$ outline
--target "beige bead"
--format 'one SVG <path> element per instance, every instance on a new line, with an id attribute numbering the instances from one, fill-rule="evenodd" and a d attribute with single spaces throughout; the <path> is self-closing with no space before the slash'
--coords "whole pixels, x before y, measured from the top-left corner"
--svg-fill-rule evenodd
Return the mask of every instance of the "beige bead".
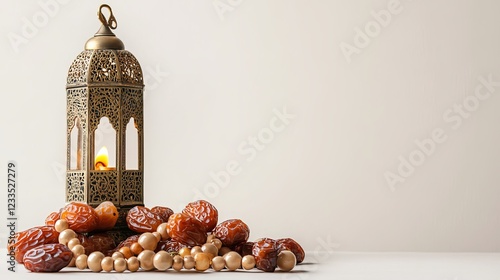
<path id="1" fill-rule="evenodd" d="M 195 265 L 195 269 L 198 271 L 203 271 L 207 270 L 210 266 L 211 259 L 210 254 L 204 253 L 197 253 L 194 257 Z"/>
<path id="2" fill-rule="evenodd" d="M 281 251 L 278 255 L 277 262 L 278 267 L 283 271 L 287 272 L 292 270 L 295 267 L 296 263 L 296 257 L 291 251 L 285 250 Z"/>
<path id="3" fill-rule="evenodd" d="M 153 264 L 156 269 L 162 271 L 164 271 L 168 269 L 172 266 L 173 261 L 173 257 L 168 253 L 167 252 L 162 250 L 155 254 L 154 258 L 153 259 Z"/>
<path id="4" fill-rule="evenodd" d="M 75 245 L 71 250 L 73 253 L 74 257 L 78 257 L 78 256 L 83 254 L 85 253 L 85 249 L 82 245 L 78 244 L 79 245 Z"/>
<path id="5" fill-rule="evenodd" d="M 191 255 L 194 256 L 198 253 L 204 252 L 202 251 L 200 246 L 194 246 L 191 250 Z"/>
<path id="6" fill-rule="evenodd" d="M 219 239 L 215 238 L 214 240 L 213 238 L 210 242 L 215 245 L 218 250 L 220 250 L 222 246 L 222 242 Z"/>
<path id="7" fill-rule="evenodd" d="M 140 266 L 139 261 L 136 256 L 133 256 L 127 259 L 127 269 L 132 272 L 134 272 L 138 271 Z"/>
<path id="8" fill-rule="evenodd" d="M 87 268 L 87 260 L 88 256 L 84 254 L 77 256 L 76 259 L 75 264 L 78 269 L 83 270 Z"/>
<path id="9" fill-rule="evenodd" d="M 162 240 L 162 237 L 160 233 L 156 232 L 152 232 L 152 234 L 156 237 L 156 241 L 157 243 Z"/>
<path id="10" fill-rule="evenodd" d="M 127 261 L 123 258 L 116 258 L 118 259 L 114 259 L 114 263 L 113 264 L 115 271 L 120 273 L 125 271 L 127 268 Z"/>
<path id="11" fill-rule="evenodd" d="M 183 257 L 190 255 L 191 255 L 191 249 L 187 247 L 184 247 L 179 250 L 179 255 L 181 255 Z"/>
<path id="12" fill-rule="evenodd" d="M 141 235 L 138 240 L 138 242 L 144 250 L 155 250 L 158 242 L 156 238 L 152 233 L 148 232 L 142 234 Z"/>
<path id="13" fill-rule="evenodd" d="M 69 229 L 64 229 L 59 235 L 58 240 L 60 244 L 67 245 L 70 240 L 77 237 L 76 233 L 73 230 Z"/>
<path id="14" fill-rule="evenodd" d="M 134 242 L 130 247 L 131 250 L 133 254 L 137 256 L 138 255 L 144 250 L 142 246 L 137 242 Z"/>
<path id="15" fill-rule="evenodd" d="M 56 221 L 54 225 L 55 230 L 60 233 L 65 230 L 69 228 L 69 225 L 67 221 L 63 219 L 60 219 Z"/>
<path id="16" fill-rule="evenodd" d="M 207 237 L 206 243 L 210 243 L 212 240 L 216 238 L 214 234 L 208 234 Z"/>
<path id="17" fill-rule="evenodd" d="M 67 244 L 67 247 L 71 250 L 72 250 L 74 246 L 79 245 L 80 245 L 80 241 L 79 239 L 75 237 L 75 238 L 70 239 Z"/>
<path id="18" fill-rule="evenodd" d="M 216 271 L 221 271 L 225 266 L 225 262 L 224 258 L 220 256 L 217 256 L 212 259 L 212 268 Z"/>
<path id="19" fill-rule="evenodd" d="M 177 255 L 173 257 L 173 261 L 172 268 L 177 271 L 181 271 L 184 265 L 184 259 L 181 255 Z"/>
<path id="20" fill-rule="evenodd" d="M 119 252 L 123 255 L 125 259 L 127 259 L 133 256 L 133 254 L 130 248 L 130 247 L 125 246 L 121 248 L 120 247 Z"/>
<path id="21" fill-rule="evenodd" d="M 218 256 L 218 250 L 216 246 L 214 244 L 210 243 L 205 243 L 201 248 L 202 252 L 207 253 L 211 255 L 211 258 L 215 258 L 213 257 Z"/>
<path id="22" fill-rule="evenodd" d="M 124 258 L 124 256 L 121 252 L 117 251 L 113 253 L 111 257 L 112 257 L 113 261 L 114 260 L 121 258 Z"/>
<path id="23" fill-rule="evenodd" d="M 191 269 L 193 269 L 195 266 L 195 261 L 193 256 L 189 255 L 187 256 L 185 256 L 183 260 L 184 262 L 184 268 L 188 270 Z"/>
<path id="24" fill-rule="evenodd" d="M 242 267 L 246 270 L 250 270 L 254 268 L 256 263 L 255 260 L 254 256 L 250 255 L 247 255 L 242 258 Z"/>
<path id="25" fill-rule="evenodd" d="M 140 267 L 144 270 L 148 271 L 149 270 L 153 270 L 154 268 L 153 260 L 155 255 L 154 251 L 150 250 L 144 250 L 138 255 L 137 259 L 138 259 L 140 263 Z"/>
<path id="26" fill-rule="evenodd" d="M 231 271 L 233 271 L 240 268 L 242 259 L 241 255 L 234 251 L 231 251 L 223 256 L 224 259 L 226 263 L 226 268 Z"/>
<path id="27" fill-rule="evenodd" d="M 163 223 L 158 226 L 156 231 L 159 233 L 160 233 L 162 240 L 166 240 L 170 238 L 170 237 L 167 232 L 167 227 L 168 223 Z"/>
<path id="28" fill-rule="evenodd" d="M 103 253 L 96 251 L 97 252 L 93 252 L 88 256 L 87 260 L 87 264 L 89 269 L 94 272 L 98 272 L 102 271 L 101 260 L 105 257 Z"/>
<path id="29" fill-rule="evenodd" d="M 101 261 L 101 266 L 103 271 L 108 272 L 112 271 L 113 269 L 114 260 L 110 257 L 104 257 Z"/>

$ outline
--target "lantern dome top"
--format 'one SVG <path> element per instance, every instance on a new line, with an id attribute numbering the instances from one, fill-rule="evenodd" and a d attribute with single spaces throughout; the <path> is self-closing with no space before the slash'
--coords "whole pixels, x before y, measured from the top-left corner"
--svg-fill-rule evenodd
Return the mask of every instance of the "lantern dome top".
<path id="1" fill-rule="evenodd" d="M 123 42 L 115 36 L 111 30 L 116 28 L 117 24 L 110 7 L 104 4 L 99 7 L 98 15 L 102 25 L 94 37 L 88 40 L 85 46 L 85 50 L 81 52 L 73 62 L 68 72 L 67 83 L 67 88 L 83 87 L 88 86 L 122 86 L 138 88 L 144 88 L 143 74 L 138 60 L 128 51 L 124 49 Z M 108 8 L 110 15 L 108 20 L 102 13 L 102 8 Z"/>
<path id="2" fill-rule="evenodd" d="M 102 25 L 95 35 L 86 42 L 85 47 L 86 50 L 99 49 L 103 49 L 124 50 L 124 45 L 122 41 L 118 38 L 115 35 L 110 29 L 116 29 L 117 25 L 117 21 L 113 14 L 110 5 L 104 4 L 100 6 L 98 13 L 98 17 L 102 24 Z M 103 8 L 107 8 L 110 14 L 109 19 L 106 19 L 102 11 Z"/>
<path id="3" fill-rule="evenodd" d="M 119 86 L 124 86 L 140 88 L 144 88 L 144 82 L 142 70 L 140 64 L 133 54 L 126 50 L 100 49 L 92 49 L 82 51 L 73 62 L 69 69 L 67 79 L 67 88 L 72 88 L 76 87 L 106 85 L 110 86 L 114 85 Z"/>

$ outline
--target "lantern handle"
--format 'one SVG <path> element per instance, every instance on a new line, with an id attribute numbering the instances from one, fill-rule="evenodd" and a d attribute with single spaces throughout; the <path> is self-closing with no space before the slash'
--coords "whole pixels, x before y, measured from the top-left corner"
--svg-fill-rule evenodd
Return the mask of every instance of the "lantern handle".
<path id="1" fill-rule="evenodd" d="M 116 19 L 113 14 L 112 10 L 110 6 L 106 4 L 102 4 L 99 8 L 98 15 L 99 19 L 103 25 L 110 27 L 112 29 L 116 29 L 117 25 L 117 23 Z M 107 21 L 102 11 L 103 8 L 107 8 L 110 14 L 110 16 L 108 20 Z"/>

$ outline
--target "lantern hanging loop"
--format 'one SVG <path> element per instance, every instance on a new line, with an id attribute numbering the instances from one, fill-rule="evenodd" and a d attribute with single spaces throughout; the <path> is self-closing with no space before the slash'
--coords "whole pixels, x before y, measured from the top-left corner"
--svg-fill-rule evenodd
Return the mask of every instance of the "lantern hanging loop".
<path id="1" fill-rule="evenodd" d="M 95 35 L 87 41 L 85 45 L 85 49 L 89 50 L 94 49 L 103 49 L 124 50 L 124 44 L 120 39 L 116 37 L 112 30 L 117 28 L 117 23 L 116 19 L 113 14 L 112 10 L 110 6 L 106 4 L 102 4 L 99 8 L 97 13 L 99 21 L 103 24 L 102 25 Z M 109 19 L 103 13 L 103 9 L 107 9 L 109 12 Z"/>
<path id="2" fill-rule="evenodd" d="M 113 30 L 117 28 L 117 23 L 116 19 L 113 14 L 112 10 L 110 6 L 106 4 L 102 4 L 99 9 L 98 13 L 98 17 L 102 24 L 109 27 L 109 28 L 113 29 Z M 110 14 L 108 21 L 102 12 L 102 10 L 103 8 L 107 8 Z"/>

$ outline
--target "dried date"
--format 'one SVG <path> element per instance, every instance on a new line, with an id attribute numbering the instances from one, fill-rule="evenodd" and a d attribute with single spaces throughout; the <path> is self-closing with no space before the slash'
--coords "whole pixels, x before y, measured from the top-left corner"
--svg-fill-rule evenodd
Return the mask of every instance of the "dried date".
<path id="1" fill-rule="evenodd" d="M 91 242 L 95 251 L 97 251 L 101 252 L 105 254 L 109 251 L 113 250 L 116 246 L 116 245 L 113 238 L 107 234 L 105 233 L 99 233 L 89 237 L 89 242 Z"/>
<path id="2" fill-rule="evenodd" d="M 56 221 L 60 219 L 60 213 L 58 212 L 52 212 L 46 217 L 45 221 L 45 225 L 48 226 L 54 226 Z"/>
<path id="3" fill-rule="evenodd" d="M 248 226 L 242 221 L 238 219 L 232 219 L 223 222 L 216 226 L 213 232 L 217 238 L 221 240 L 221 241 L 224 246 L 231 247 L 240 243 L 245 243 L 248 239 L 250 234 L 250 230 Z"/>
<path id="4" fill-rule="evenodd" d="M 171 239 L 164 241 L 160 241 L 157 246 L 155 250 L 155 252 L 157 252 L 163 250 L 170 253 L 171 252 L 179 252 L 180 249 L 187 246 L 183 244 L 178 241 Z"/>
<path id="5" fill-rule="evenodd" d="M 302 263 L 305 257 L 305 252 L 299 243 L 298 243 L 294 240 L 290 238 L 281 238 L 283 239 L 278 239 L 277 238 L 276 243 L 278 247 L 278 253 L 284 250 L 288 250 L 292 252 L 295 256 L 296 258 L 297 264 Z"/>
<path id="6" fill-rule="evenodd" d="M 234 251 L 238 252 L 241 256 L 252 255 L 252 251 L 254 243 L 255 242 L 244 242 L 246 243 L 241 243 L 237 245 L 234 247 Z"/>
<path id="7" fill-rule="evenodd" d="M 130 247 L 133 243 L 137 242 L 140 236 L 140 234 L 136 234 L 138 235 L 134 235 L 130 236 L 126 239 L 119 243 L 119 245 L 115 248 L 118 250 L 123 247 Z"/>
<path id="8" fill-rule="evenodd" d="M 73 253 L 69 248 L 62 244 L 44 244 L 31 249 L 27 251 L 23 258 L 24 266 L 29 270 L 33 272 L 56 272 L 67 266 L 70 262 L 73 257 Z"/>
<path id="9" fill-rule="evenodd" d="M 86 234 L 78 234 L 77 237 L 79 239 L 80 243 L 84 248 L 85 250 L 85 254 L 88 255 L 93 252 L 96 251 L 93 243 Z"/>
<path id="10" fill-rule="evenodd" d="M 152 212 L 160 216 L 162 220 L 162 222 L 168 222 L 169 217 L 173 214 L 174 214 L 173 210 L 167 207 L 160 206 L 156 206 L 152 208 L 151 207 L 151 212 Z"/>
<path id="11" fill-rule="evenodd" d="M 92 231 L 96 229 L 98 224 L 98 218 L 97 214 L 94 209 L 90 206 L 84 203 L 78 202 L 71 202 L 62 209 L 61 215 L 61 219 L 64 219 L 68 222 L 69 228 L 79 233 L 87 233 Z"/>
<path id="12" fill-rule="evenodd" d="M 207 234 L 204 225 L 200 221 L 185 214 L 181 213 L 177 213 L 170 216 L 167 226 L 167 232 L 170 237 L 175 240 L 179 242 L 188 246 L 201 246 L 206 242 L 207 238 Z"/>
<path id="13" fill-rule="evenodd" d="M 278 252 L 275 240 L 268 238 L 264 238 L 254 243 L 252 250 L 252 255 L 254 256 L 256 264 L 256 268 L 257 268 L 266 272 L 272 272 L 276 269 L 277 265 L 277 260 Z"/>
<path id="14" fill-rule="evenodd" d="M 112 229 L 115 225 L 118 219 L 119 215 L 118 211 L 116 207 L 112 202 L 108 201 L 103 201 L 99 206 L 95 208 L 95 211 L 98 217 L 98 221 L 97 228 L 99 230 L 108 230 Z"/>
<path id="15" fill-rule="evenodd" d="M 155 213 L 151 212 L 151 210 L 146 207 L 142 206 L 136 206 L 128 211 L 126 219 L 128 227 L 132 230 L 139 233 L 152 232 L 156 231 L 157 227 L 163 222 L 161 216 Z"/>
<path id="16" fill-rule="evenodd" d="M 211 231 L 216 227 L 218 220 L 218 210 L 210 203 L 204 200 L 200 200 L 193 202 L 189 203 L 182 211 L 182 213 L 186 214 L 198 220 L 203 223 L 207 232 Z"/>
<path id="17" fill-rule="evenodd" d="M 16 234 L 15 253 L 16 262 L 23 263 L 23 258 L 27 251 L 38 246 L 50 243 L 58 243 L 59 233 L 51 226 L 39 226 L 41 227 L 36 227 L 20 232 Z"/>

